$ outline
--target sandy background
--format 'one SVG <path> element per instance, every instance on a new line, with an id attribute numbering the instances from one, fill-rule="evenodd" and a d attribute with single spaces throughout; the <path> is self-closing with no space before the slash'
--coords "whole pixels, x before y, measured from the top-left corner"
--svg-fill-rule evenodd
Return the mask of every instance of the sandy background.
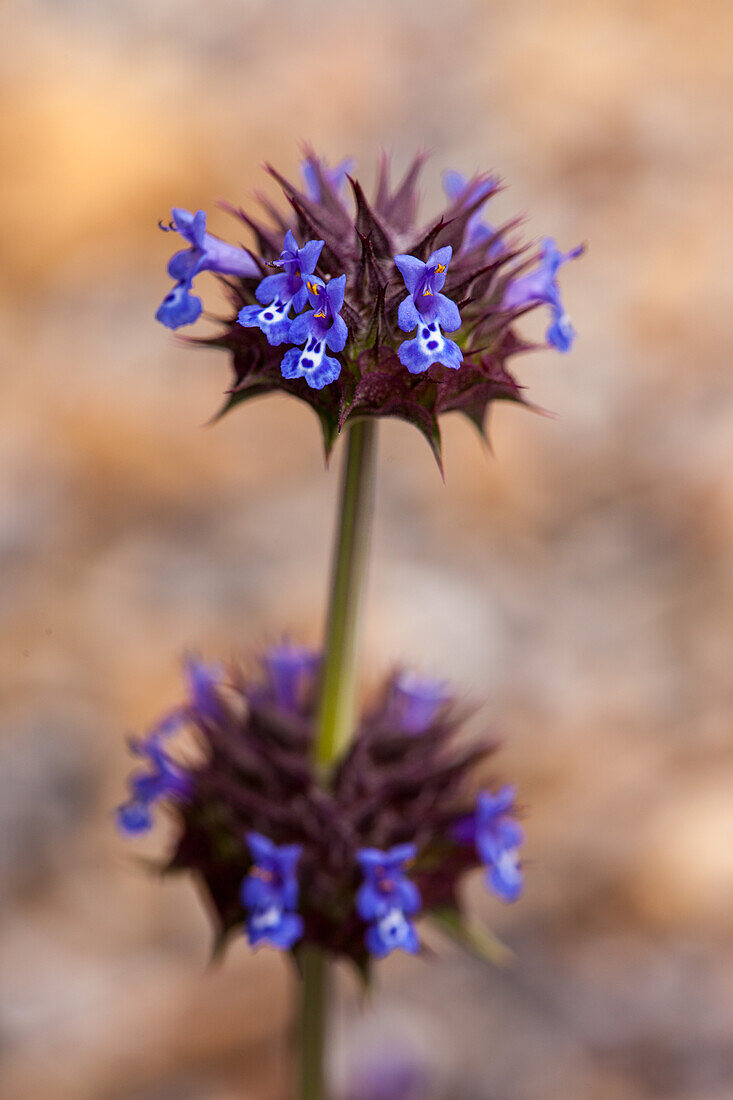
<path id="1" fill-rule="evenodd" d="M 280 958 L 235 946 L 223 968 L 207 970 L 207 921 L 191 886 L 151 880 L 137 857 L 162 851 L 165 830 L 132 849 L 116 838 L 109 819 L 129 767 L 122 738 L 178 698 L 178 656 L 189 645 L 210 656 L 250 652 L 285 628 L 311 642 L 319 638 L 336 473 L 324 474 L 315 422 L 308 410 L 276 398 L 240 410 L 213 430 L 203 428 L 229 378 L 223 356 L 183 350 L 152 316 L 169 283 L 162 270 L 172 243 L 155 226 L 172 204 L 207 208 L 215 232 L 235 228 L 214 200 L 249 202 L 265 158 L 293 173 L 303 137 L 334 159 L 353 152 L 368 180 L 380 146 L 403 162 L 418 143 L 436 150 L 425 179 L 425 209 L 436 209 L 442 168 L 498 168 L 510 186 L 495 203 L 500 216 L 529 211 L 528 233 L 591 243 L 587 257 L 564 272 L 565 297 L 580 334 L 571 356 L 541 353 L 519 367 L 533 399 L 561 414 L 552 422 L 507 406 L 493 416 L 494 459 L 460 421 L 446 421 L 444 486 L 421 439 L 403 424 L 382 429 L 379 498 L 365 647 L 366 685 L 396 658 L 451 677 L 507 736 L 502 764 L 530 804 L 528 891 L 519 906 L 503 908 L 472 886 L 472 902 L 518 955 L 515 968 L 501 974 L 465 961 L 448 947 L 432 965 L 397 958 L 380 968 L 380 993 L 365 1017 L 347 980 L 340 995 L 338 1075 L 391 1035 L 428 1066 L 431 1096 L 479 1100 L 727 1100 L 733 1092 L 733 685 L 733 459 L 730 301 L 731 5 L 725 0 L 439 2 L 402 0 L 6 1 L 0 12 L 0 268 L 3 398 L 0 408 L 0 1096 L 16 1100 L 280 1100 L 287 1095 L 289 978 Z M 221 303 L 213 278 L 203 294 L 212 310 Z"/>

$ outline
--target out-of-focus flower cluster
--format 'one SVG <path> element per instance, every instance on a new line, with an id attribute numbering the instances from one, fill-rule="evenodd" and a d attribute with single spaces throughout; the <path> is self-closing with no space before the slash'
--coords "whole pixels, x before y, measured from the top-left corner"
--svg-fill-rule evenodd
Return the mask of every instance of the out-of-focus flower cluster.
<path id="1" fill-rule="evenodd" d="M 219 943 L 240 927 L 252 943 L 297 951 L 302 943 L 317 944 L 332 954 L 350 957 L 361 970 L 397 949 L 418 954 L 421 946 L 416 920 L 426 916 L 460 923 L 459 880 L 470 869 L 483 865 L 488 888 L 503 901 L 515 901 L 523 888 L 519 851 L 523 837 L 517 820 L 514 788 L 476 790 L 476 772 L 496 746 L 486 738 L 466 742 L 459 729 L 465 716 L 444 683 L 401 671 L 391 675 L 373 708 L 361 719 L 353 741 L 325 784 L 312 765 L 319 658 L 316 653 L 285 643 L 264 654 L 262 677 L 249 681 L 236 668 L 227 674 L 192 660 L 186 664 L 189 700 L 157 723 L 147 738 L 132 743 L 133 750 L 146 764 L 129 779 L 129 798 L 118 810 L 118 828 L 130 836 L 150 829 L 156 804 L 162 802 L 174 813 L 180 827 L 167 870 L 191 872 L 208 895 Z M 170 743 L 185 726 L 196 733 L 197 759 L 185 761 Z"/>
<path id="2" fill-rule="evenodd" d="M 309 151 L 303 164 L 304 185 L 300 189 L 269 167 L 289 202 L 289 217 L 262 199 L 269 221 L 260 223 L 242 210 L 232 210 L 255 236 L 253 249 L 232 246 L 206 233 L 206 213 L 173 209 L 171 225 L 190 246 L 174 255 L 167 268 L 175 284 L 158 309 L 157 318 L 173 330 L 199 319 L 202 303 L 192 292 L 193 279 L 204 269 L 224 275 L 234 312 L 217 335 L 199 341 L 230 351 L 235 378 L 222 412 L 260 394 L 282 389 L 309 403 L 320 418 L 327 454 L 342 426 L 355 417 L 397 416 L 415 425 L 426 437 L 440 462 L 440 414 L 461 411 L 484 432 L 488 407 L 493 400 L 526 401 L 507 364 L 514 355 L 535 348 L 513 329 L 518 316 L 541 305 L 550 308 L 547 342 L 562 352 L 570 349 L 575 333 L 560 296 L 559 267 L 582 253 L 582 245 L 563 255 L 549 238 L 534 252 L 517 240 L 517 221 L 495 228 L 483 219 L 483 208 L 500 187 L 495 177 L 481 174 L 469 180 L 449 171 L 443 179 L 448 205 L 437 220 L 419 224 L 417 182 L 424 158 L 417 156 L 398 185 L 391 184 L 388 159 L 380 162 L 375 193 L 371 203 L 345 161 L 334 170 Z"/>

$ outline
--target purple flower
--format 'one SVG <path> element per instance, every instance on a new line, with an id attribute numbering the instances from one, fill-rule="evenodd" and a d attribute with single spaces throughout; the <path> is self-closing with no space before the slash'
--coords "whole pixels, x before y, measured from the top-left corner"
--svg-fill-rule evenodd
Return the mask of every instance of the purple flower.
<path id="1" fill-rule="evenodd" d="M 485 202 L 497 189 L 497 178 L 490 177 L 474 181 L 467 181 L 465 177 L 456 171 L 450 170 L 443 173 L 443 188 L 446 195 L 452 201 L 462 200 L 468 206 L 483 197 Z M 462 247 L 469 249 L 476 248 L 483 244 L 487 245 L 490 240 L 496 236 L 496 229 L 482 220 L 480 208 L 468 220 Z M 486 251 L 487 258 L 493 259 L 503 251 L 503 244 L 501 238 L 497 238 Z"/>
<path id="2" fill-rule="evenodd" d="M 354 162 L 353 158 L 346 158 L 334 167 L 330 169 L 325 160 L 314 161 L 313 157 L 308 157 L 301 163 L 301 171 L 309 198 L 316 203 L 322 200 L 321 185 L 316 167 L 316 162 L 320 169 L 320 174 L 337 195 L 345 183 L 347 175 L 353 170 Z"/>
<path id="3" fill-rule="evenodd" d="M 240 895 L 243 906 L 247 909 L 246 929 L 249 942 L 253 946 L 263 942 L 280 949 L 289 949 L 303 934 L 303 918 L 295 911 L 298 903 L 299 890 L 296 869 L 302 850 L 300 845 L 287 845 L 279 847 L 266 837 L 251 831 L 246 837 L 253 860 L 253 867 L 243 882 Z"/>
<path id="4" fill-rule="evenodd" d="M 516 788 L 507 784 L 495 794 L 484 790 L 477 795 L 475 814 L 459 822 L 455 829 L 455 838 L 461 842 L 474 843 L 479 857 L 487 870 L 486 880 L 488 885 L 506 903 L 516 901 L 523 891 L 523 878 L 518 850 L 524 839 L 524 831 L 512 815 L 515 808 Z"/>
<path id="5" fill-rule="evenodd" d="M 168 795 L 183 800 L 190 794 L 191 779 L 187 772 L 170 759 L 164 747 L 164 741 L 184 724 L 186 716 L 183 710 L 177 709 L 161 720 L 146 739 L 130 741 L 131 750 L 135 755 L 145 758 L 151 766 L 149 770 L 136 772 L 129 779 L 130 798 L 117 809 L 117 826 L 124 835 L 135 835 L 148 831 L 152 825 L 152 805 Z"/>
<path id="6" fill-rule="evenodd" d="M 301 710 L 311 691 L 320 665 L 320 654 L 304 647 L 284 642 L 282 645 L 271 647 L 261 660 L 267 673 L 272 696 L 276 704 L 284 709 L 294 712 Z"/>
<path id="7" fill-rule="evenodd" d="M 341 363 L 337 359 L 326 354 L 326 348 L 336 352 L 342 351 L 348 337 L 347 327 L 340 315 L 344 300 L 346 276 L 342 275 L 325 283 L 314 275 L 305 280 L 308 297 L 313 308 L 299 315 L 291 324 L 288 339 L 292 343 L 306 346 L 302 352 L 295 348 L 289 350 L 282 359 L 281 370 L 282 376 L 287 379 L 303 377 L 312 389 L 321 389 L 338 378 L 341 370 Z"/>
<path id="8" fill-rule="evenodd" d="M 216 689 L 222 678 L 222 671 L 219 665 L 207 665 L 193 658 L 189 658 L 185 663 L 185 673 L 188 684 L 190 701 L 189 706 L 195 717 L 205 720 L 215 721 L 221 718 L 222 708 Z"/>
<path id="9" fill-rule="evenodd" d="M 429 1075 L 425 1059 L 407 1043 L 392 1042 L 380 1044 L 364 1051 L 361 1047 L 359 1061 L 350 1070 L 344 1100 L 425 1100 L 429 1087 Z"/>
<path id="10" fill-rule="evenodd" d="M 293 308 L 296 313 L 303 309 L 308 299 L 304 278 L 313 275 L 324 241 L 309 241 L 301 249 L 290 229 L 285 236 L 283 249 L 275 265 L 283 268 L 283 272 L 265 277 L 256 288 L 255 297 L 265 308 L 254 305 L 245 306 L 239 313 L 238 322 L 245 327 L 259 327 L 272 347 L 288 341 L 291 325 L 290 312 Z"/>
<path id="11" fill-rule="evenodd" d="M 402 332 L 411 332 L 417 327 L 418 331 L 416 337 L 401 344 L 398 353 L 401 363 L 413 374 L 425 372 L 433 363 L 440 363 L 452 369 L 458 369 L 464 359 L 459 346 L 453 341 L 444 338 L 441 329 L 451 332 L 460 328 L 461 318 L 457 305 L 441 292 L 452 255 L 452 246 L 446 246 L 433 252 L 425 263 L 413 256 L 401 254 L 393 258 L 403 278 L 409 295 L 399 304 L 398 323 Z"/>
<path id="12" fill-rule="evenodd" d="M 402 671 L 392 680 L 388 701 L 388 713 L 398 722 L 404 731 L 417 734 L 424 732 L 432 723 L 437 715 L 451 698 L 451 693 L 446 682 L 425 677 L 421 678 L 409 671 Z"/>
<path id="13" fill-rule="evenodd" d="M 370 848 L 358 850 L 357 857 L 363 873 L 363 882 L 356 895 L 356 908 L 360 917 L 369 924 L 364 938 L 367 948 L 374 957 L 383 958 L 397 948 L 415 955 L 420 949 L 418 936 L 413 924 L 408 918 L 418 912 L 421 906 L 419 889 L 404 874 L 404 864 L 416 857 L 416 847 L 412 844 L 401 844 L 386 851 Z"/>
<path id="14" fill-rule="evenodd" d="M 156 319 L 171 329 L 196 322 L 202 310 L 201 300 L 190 293 L 193 278 L 201 271 L 207 270 L 244 277 L 256 276 L 259 269 L 249 253 L 243 249 L 229 244 L 206 232 L 206 214 L 202 209 L 193 214 L 182 208 L 173 208 L 171 230 L 178 232 L 191 246 L 174 254 L 168 264 L 168 273 L 177 283 L 163 301 L 156 314 Z"/>
<path id="15" fill-rule="evenodd" d="M 505 290 L 502 305 L 507 310 L 519 309 L 530 304 L 543 302 L 551 307 L 552 321 L 546 332 L 547 342 L 562 352 L 569 352 L 575 337 L 575 331 L 562 303 L 557 273 L 563 264 L 580 256 L 586 248 L 581 245 L 564 254 L 560 252 L 555 241 L 549 237 L 542 240 L 542 247 L 539 265 L 536 270 L 512 280 Z"/>

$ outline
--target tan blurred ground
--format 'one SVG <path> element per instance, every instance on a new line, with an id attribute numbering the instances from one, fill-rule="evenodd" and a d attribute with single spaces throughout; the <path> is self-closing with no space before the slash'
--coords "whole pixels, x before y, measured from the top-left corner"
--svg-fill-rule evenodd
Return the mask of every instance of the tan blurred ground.
<path id="1" fill-rule="evenodd" d="M 0 10 L 3 401 L 0 410 L 1 711 L 0 772 L 0 1095 L 9 1100 L 282 1100 L 286 1090 L 289 981 L 279 959 L 237 946 L 222 969 L 206 970 L 206 917 L 187 884 L 156 884 L 115 836 L 108 818 L 128 770 L 122 738 L 176 698 L 179 652 L 244 653 L 286 628 L 312 641 L 319 636 L 335 477 L 324 473 L 312 414 L 273 398 L 204 431 L 229 376 L 222 358 L 184 350 L 151 317 L 168 284 L 162 270 L 172 242 L 154 229 L 171 204 L 205 207 L 222 235 L 234 229 L 214 200 L 249 201 L 265 158 L 293 172 L 302 137 L 335 158 L 353 152 L 368 177 L 378 148 L 392 148 L 402 163 L 417 144 L 436 151 L 425 181 L 426 205 L 436 206 L 441 168 L 497 168 L 511 186 L 497 201 L 500 215 L 529 210 L 531 235 L 554 234 L 565 248 L 588 238 L 588 257 L 564 273 L 565 296 L 581 336 L 571 357 L 541 354 L 520 366 L 534 400 L 559 412 L 557 422 L 502 408 L 494 415 L 494 460 L 461 423 L 447 422 L 445 487 L 417 433 L 391 424 L 382 433 L 379 505 L 366 644 L 372 679 L 395 658 L 451 675 L 463 691 L 487 698 L 486 715 L 508 735 L 502 764 L 530 802 L 528 895 L 509 911 L 469 891 L 519 957 L 514 970 L 498 976 L 447 953 L 433 965 L 398 960 L 382 967 L 375 1025 L 418 1043 L 445 1095 L 466 1100 L 725 1100 L 733 1094 L 733 635 L 733 381 L 731 377 L 730 0 L 439 2 L 332 0 L 7 1 Z M 369 1040 L 348 982 L 343 993 L 340 1066 Z M 146 856 L 162 850 L 161 833 L 142 846 Z"/>

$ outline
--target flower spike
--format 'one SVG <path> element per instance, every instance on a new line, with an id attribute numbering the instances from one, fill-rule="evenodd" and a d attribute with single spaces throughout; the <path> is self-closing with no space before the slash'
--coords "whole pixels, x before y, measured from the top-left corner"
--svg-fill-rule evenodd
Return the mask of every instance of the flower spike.
<path id="1" fill-rule="evenodd" d="M 570 347 L 574 333 L 558 291 L 557 268 L 580 251 L 560 255 L 548 239 L 538 268 L 524 275 L 513 263 L 524 253 L 515 219 L 496 228 L 484 210 L 499 188 L 497 176 L 481 173 L 467 180 L 454 171 L 445 173 L 446 208 L 431 222 L 419 222 L 418 180 L 427 157 L 418 152 L 400 179 L 392 179 L 389 157 L 382 157 L 373 194 L 369 196 L 346 159 L 333 168 L 306 145 L 301 168 L 303 183 L 289 181 L 272 165 L 265 169 L 284 192 L 285 210 L 257 195 L 264 212 L 261 220 L 240 209 L 227 207 L 252 236 L 258 255 L 207 236 L 203 212 L 174 211 L 174 226 L 192 246 L 170 262 L 175 283 L 158 312 L 159 320 L 173 328 L 196 321 L 203 309 L 192 288 L 195 273 L 207 266 L 230 276 L 225 285 L 233 307 L 217 333 L 196 342 L 228 351 L 235 375 L 216 419 L 245 402 L 268 393 L 283 392 L 310 405 L 319 417 L 327 459 L 340 432 L 357 418 L 397 417 L 415 426 L 427 440 L 442 471 L 440 421 L 445 412 L 458 411 L 486 434 L 489 408 L 499 399 L 533 407 L 511 372 L 516 355 L 533 348 L 514 330 L 519 314 L 548 305 L 553 312 L 546 339 L 560 351 Z M 344 275 L 348 299 L 336 307 L 331 300 L 320 318 L 319 290 L 330 296 Z"/>
<path id="2" fill-rule="evenodd" d="M 460 917 L 457 887 L 464 872 L 483 865 L 490 888 L 505 900 L 514 900 L 522 890 L 519 851 L 522 835 L 515 818 L 513 787 L 473 795 L 472 773 L 495 749 L 494 741 L 479 738 L 469 743 L 460 735 L 460 717 L 447 684 L 400 671 L 389 678 L 376 708 L 361 718 L 352 741 L 324 788 L 314 770 L 312 750 L 316 724 L 315 689 L 319 655 L 293 642 L 283 642 L 260 656 L 265 675 L 250 681 L 234 667 L 228 668 L 225 691 L 219 668 L 190 659 L 185 664 L 188 700 L 165 715 L 146 738 L 131 745 L 146 766 L 132 773 L 129 798 L 117 811 L 118 828 L 129 837 L 150 830 L 156 804 L 165 800 L 179 828 L 168 870 L 189 870 L 205 888 L 214 915 L 218 943 L 235 929 L 243 929 L 251 944 L 297 951 L 302 940 L 334 956 L 349 957 L 365 976 L 372 962 L 398 949 L 415 954 L 420 948 L 416 918 Z M 188 726 L 199 749 L 190 761 L 174 760 L 168 747 L 174 735 Z"/>

